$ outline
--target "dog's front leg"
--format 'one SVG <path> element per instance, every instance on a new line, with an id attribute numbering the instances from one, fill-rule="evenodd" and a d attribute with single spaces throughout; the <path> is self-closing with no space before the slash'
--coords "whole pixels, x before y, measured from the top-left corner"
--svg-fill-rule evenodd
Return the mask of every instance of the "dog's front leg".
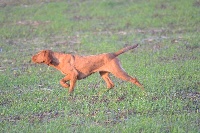
<path id="1" fill-rule="evenodd" d="M 77 78 L 77 76 L 73 74 L 71 74 L 64 77 L 64 78 L 60 80 L 60 84 L 65 88 L 69 88 L 69 93 L 73 92 Z M 65 82 L 70 81 L 70 85 L 67 83 Z"/>
<path id="2" fill-rule="evenodd" d="M 70 84 L 69 93 L 72 93 L 74 90 L 75 85 L 77 80 L 78 74 L 79 73 L 75 70 L 74 69 L 73 73 L 70 74 Z"/>
<path id="3" fill-rule="evenodd" d="M 60 83 L 64 88 L 69 88 L 70 86 L 70 85 L 66 83 L 66 82 L 70 80 L 70 75 L 65 76 L 62 80 L 61 78 Z"/>
<path id="4" fill-rule="evenodd" d="M 73 77 L 70 81 L 70 84 L 69 93 L 71 93 L 75 90 L 74 89 L 77 79 L 77 77 Z"/>

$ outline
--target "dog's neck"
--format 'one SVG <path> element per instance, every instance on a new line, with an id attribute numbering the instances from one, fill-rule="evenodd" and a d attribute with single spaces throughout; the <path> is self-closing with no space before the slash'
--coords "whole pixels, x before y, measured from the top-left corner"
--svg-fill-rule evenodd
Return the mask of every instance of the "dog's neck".
<path id="1" fill-rule="evenodd" d="M 51 66 L 55 66 L 55 67 L 59 65 L 59 61 L 57 56 L 55 55 L 57 54 L 52 53 L 51 56 L 51 61 L 49 65 Z"/>
<path id="2" fill-rule="evenodd" d="M 59 64 L 59 59 L 58 61 L 55 57 L 51 62 L 50 64 L 55 65 L 53 66 L 58 66 Z"/>
<path id="3" fill-rule="evenodd" d="M 46 65 L 48 65 L 55 68 L 59 70 L 64 74 L 66 75 L 68 73 L 66 72 L 68 69 L 68 67 L 74 65 L 71 63 L 74 63 L 74 58 L 72 57 L 75 57 L 69 54 L 60 53 L 56 52 L 52 52 L 51 55 L 51 62 L 48 64 Z"/>

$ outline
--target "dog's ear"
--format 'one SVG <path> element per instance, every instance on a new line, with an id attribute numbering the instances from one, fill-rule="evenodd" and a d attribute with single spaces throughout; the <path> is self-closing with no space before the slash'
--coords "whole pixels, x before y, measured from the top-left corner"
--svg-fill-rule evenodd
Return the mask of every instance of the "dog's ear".
<path id="1" fill-rule="evenodd" d="M 50 50 L 45 50 L 44 53 L 44 63 L 48 65 L 52 62 L 53 58 L 52 57 L 52 51 Z"/>

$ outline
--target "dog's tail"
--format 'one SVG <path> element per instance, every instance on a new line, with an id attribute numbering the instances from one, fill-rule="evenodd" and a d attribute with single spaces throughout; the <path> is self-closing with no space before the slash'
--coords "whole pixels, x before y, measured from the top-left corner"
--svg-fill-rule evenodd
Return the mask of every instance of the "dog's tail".
<path id="1" fill-rule="evenodd" d="M 115 55 L 116 56 L 117 56 L 132 49 L 136 48 L 138 45 L 139 44 L 134 44 L 136 45 L 126 47 L 121 49 L 113 54 Z"/>

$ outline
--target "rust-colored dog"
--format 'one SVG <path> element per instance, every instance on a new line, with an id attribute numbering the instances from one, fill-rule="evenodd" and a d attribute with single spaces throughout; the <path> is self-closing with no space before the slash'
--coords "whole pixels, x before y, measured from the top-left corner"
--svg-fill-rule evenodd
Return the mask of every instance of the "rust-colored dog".
<path id="1" fill-rule="evenodd" d="M 70 93 L 73 92 L 75 85 L 76 81 L 85 78 L 93 73 L 98 72 L 99 72 L 101 76 L 105 81 L 108 89 L 109 89 L 115 86 L 109 76 L 110 73 L 123 80 L 128 81 L 136 85 L 142 89 L 143 89 L 143 87 L 136 78 L 134 78 L 130 76 L 125 72 L 121 66 L 117 56 L 131 49 L 137 48 L 138 44 L 135 45 L 126 47 L 116 52 L 112 53 L 105 53 L 97 55 L 86 56 L 82 56 L 69 54 L 60 53 L 51 51 L 52 50 L 45 50 L 41 51 L 37 54 L 32 57 L 32 61 L 36 63 L 43 63 L 53 67 L 61 71 L 65 76 L 64 78 L 60 80 L 60 83 L 63 87 L 68 88 Z M 69 84 L 65 82 L 69 81 Z"/>

